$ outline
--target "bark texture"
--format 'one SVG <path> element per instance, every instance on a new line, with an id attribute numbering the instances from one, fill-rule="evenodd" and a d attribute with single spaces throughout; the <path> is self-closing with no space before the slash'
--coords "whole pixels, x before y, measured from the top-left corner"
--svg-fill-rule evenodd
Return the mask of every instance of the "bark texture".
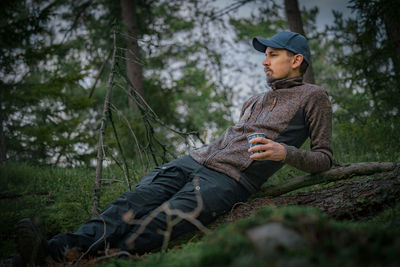
<path id="1" fill-rule="evenodd" d="M 2 164 L 5 164 L 6 160 L 7 160 L 6 155 L 6 145 L 4 132 L 3 125 L 3 116 L 2 99 L 2 95 L 0 91 L 0 160 Z"/>
<path id="2" fill-rule="evenodd" d="M 121 0 L 120 3 L 121 5 L 123 22 L 126 27 L 125 31 L 126 45 L 126 62 L 127 76 L 131 83 L 134 91 L 138 94 L 144 99 L 144 92 L 142 76 L 142 66 L 141 59 L 140 50 L 138 42 L 138 32 L 137 21 L 136 0 Z M 132 98 L 129 98 L 130 107 L 134 107 L 134 101 L 132 101 Z"/>
<path id="3" fill-rule="evenodd" d="M 278 196 L 295 190 L 303 187 L 318 184 L 331 182 L 350 178 L 355 176 L 368 175 L 373 174 L 379 172 L 391 171 L 396 167 L 396 163 L 386 162 L 363 162 L 348 165 L 348 166 L 331 169 L 327 171 L 321 173 L 305 175 L 306 176 L 299 176 L 277 185 L 267 187 L 262 190 L 264 195 L 273 196 Z"/>
<path id="4" fill-rule="evenodd" d="M 298 0 L 285 0 L 285 11 L 289 26 L 289 27 L 292 32 L 296 32 L 301 34 L 306 37 L 304 30 L 303 23 L 302 24 L 301 14 L 298 3 Z M 310 63 L 306 72 L 304 75 L 304 81 L 310 83 L 315 83 L 314 73 L 313 72 L 311 60 L 310 58 Z"/>
<path id="5" fill-rule="evenodd" d="M 250 215 L 260 208 L 266 205 L 280 206 L 283 205 L 303 205 L 315 207 L 323 211 L 333 218 L 338 219 L 350 219 L 355 220 L 371 216 L 385 209 L 394 205 L 400 197 L 400 166 L 398 163 L 392 171 L 377 172 L 373 174 L 361 176 L 357 178 L 346 180 L 336 182 L 334 185 L 328 187 L 315 190 L 294 195 L 273 197 L 269 196 L 256 198 L 251 200 L 246 203 L 242 203 L 233 209 L 224 219 L 224 221 L 233 221 Z"/>

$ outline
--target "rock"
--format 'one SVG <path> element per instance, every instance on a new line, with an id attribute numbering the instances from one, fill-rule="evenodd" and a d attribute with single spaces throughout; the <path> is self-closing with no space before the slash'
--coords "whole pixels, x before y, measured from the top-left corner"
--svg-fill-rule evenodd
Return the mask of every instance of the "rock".
<path id="1" fill-rule="evenodd" d="M 299 233 L 282 225 L 282 223 L 276 222 L 271 222 L 261 226 L 255 227 L 247 230 L 246 235 L 256 248 L 262 255 L 270 256 L 278 251 L 284 250 L 288 250 L 303 249 L 308 247 L 308 243 L 306 239 L 302 237 Z"/>

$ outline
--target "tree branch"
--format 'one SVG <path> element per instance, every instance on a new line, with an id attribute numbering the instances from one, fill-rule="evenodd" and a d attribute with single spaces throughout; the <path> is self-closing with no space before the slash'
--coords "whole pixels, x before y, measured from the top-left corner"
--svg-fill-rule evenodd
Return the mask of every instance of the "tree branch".
<path id="1" fill-rule="evenodd" d="M 109 118 L 110 121 L 112 126 L 115 138 L 117 142 L 118 147 L 121 154 L 122 160 L 123 160 L 124 168 L 122 169 L 124 173 L 126 182 L 129 189 L 130 190 L 132 190 L 130 181 L 129 180 L 129 169 L 123 151 L 121 144 L 119 140 L 118 134 L 114 124 L 112 116 L 112 112 L 108 112 Z"/>
<path id="2" fill-rule="evenodd" d="M 113 54 L 112 58 L 111 69 L 109 77 L 108 86 L 104 102 L 104 106 L 101 120 L 101 124 L 99 132 L 99 136 L 97 156 L 97 160 L 96 175 L 94 187 L 94 193 L 92 209 L 92 215 L 94 216 L 98 213 L 100 197 L 100 192 L 102 173 L 103 155 L 104 157 L 103 148 L 104 140 L 106 125 L 107 115 L 109 111 L 110 103 L 110 98 L 111 90 L 113 86 L 115 64 L 116 48 L 116 36 L 114 31 L 113 38 L 114 36 Z"/>
<path id="3" fill-rule="evenodd" d="M 92 86 L 88 95 L 88 98 L 91 98 L 93 94 L 95 88 L 97 84 L 106 65 L 106 64 L 108 61 L 114 50 L 114 47 L 112 46 L 107 57 L 106 58 L 103 62 L 101 67 L 97 75 L 96 76 L 94 84 Z"/>

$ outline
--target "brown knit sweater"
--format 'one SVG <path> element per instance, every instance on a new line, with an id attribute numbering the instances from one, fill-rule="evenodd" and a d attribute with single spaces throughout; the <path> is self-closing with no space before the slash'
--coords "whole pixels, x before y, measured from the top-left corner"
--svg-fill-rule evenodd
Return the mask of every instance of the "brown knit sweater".
<path id="1" fill-rule="evenodd" d="M 332 149 L 331 145 L 332 133 L 332 109 L 327 93 L 323 88 L 310 84 L 303 83 L 301 77 L 273 81 L 270 85 L 273 90 L 256 95 L 245 102 L 242 108 L 239 122 L 225 131 L 220 138 L 211 144 L 192 151 L 190 155 L 197 161 L 207 167 L 226 174 L 244 185 L 249 191 L 254 192 L 276 171 L 285 163 L 304 171 L 312 173 L 319 172 L 329 169 L 332 163 Z M 268 161 L 254 161 L 249 157 L 247 135 L 256 132 L 264 133 L 265 137 L 280 143 L 284 145 L 287 151 L 286 159 L 282 162 Z M 311 152 L 299 148 L 307 138 L 311 137 Z"/>

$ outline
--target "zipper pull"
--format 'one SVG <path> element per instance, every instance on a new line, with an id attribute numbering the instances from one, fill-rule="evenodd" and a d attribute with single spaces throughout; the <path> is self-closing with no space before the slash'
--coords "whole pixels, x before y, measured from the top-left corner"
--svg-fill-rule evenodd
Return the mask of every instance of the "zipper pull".
<path id="1" fill-rule="evenodd" d="M 277 102 L 277 97 L 275 97 L 272 104 L 271 105 L 269 111 L 272 111 L 274 108 Z"/>

